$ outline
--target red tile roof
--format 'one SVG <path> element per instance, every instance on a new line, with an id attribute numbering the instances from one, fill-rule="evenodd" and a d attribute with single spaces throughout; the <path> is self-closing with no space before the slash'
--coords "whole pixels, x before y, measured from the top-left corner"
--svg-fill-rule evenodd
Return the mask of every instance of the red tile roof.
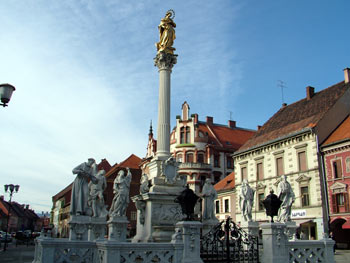
<path id="1" fill-rule="evenodd" d="M 346 139 L 350 139 L 350 116 L 348 116 L 338 127 L 336 130 L 331 133 L 331 134 L 322 145 L 323 146 L 346 140 Z"/>
<path id="2" fill-rule="evenodd" d="M 139 169 L 139 166 L 142 160 L 137 156 L 133 154 L 132 153 L 129 157 L 120 163 L 116 165 L 115 165 L 107 172 L 105 176 L 108 177 L 114 173 L 116 171 L 121 168 L 125 168 L 128 167 L 132 169 Z"/>
<path id="3" fill-rule="evenodd" d="M 230 148 L 236 151 L 240 147 L 250 138 L 256 133 L 256 131 L 235 127 L 236 128 L 231 128 L 227 126 L 216 124 L 210 124 L 203 122 L 199 122 L 199 129 L 203 132 L 209 136 L 209 143 L 213 144 L 214 141 L 216 145 L 226 148 Z"/>
<path id="4" fill-rule="evenodd" d="M 235 181 L 234 172 L 231 173 L 220 181 L 214 185 L 214 187 L 217 192 L 231 190 L 235 187 Z"/>
<path id="5" fill-rule="evenodd" d="M 315 93 L 313 97 L 309 100 L 305 98 L 287 106 L 283 107 L 268 120 L 255 135 L 244 144 L 239 150 L 241 152 L 255 147 L 276 139 L 284 137 L 305 129 L 315 127 L 325 114 L 350 87 L 350 83 L 345 84 L 343 81 L 319 92 Z"/>

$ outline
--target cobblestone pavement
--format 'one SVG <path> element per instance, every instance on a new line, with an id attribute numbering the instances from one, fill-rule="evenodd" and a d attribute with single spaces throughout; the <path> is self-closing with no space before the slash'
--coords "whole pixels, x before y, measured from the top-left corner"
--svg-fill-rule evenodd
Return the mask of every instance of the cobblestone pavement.
<path id="1" fill-rule="evenodd" d="M 32 262 L 34 258 L 34 251 L 35 247 L 32 245 L 27 246 L 25 245 L 21 245 L 17 247 L 13 244 L 9 244 L 7 251 L 3 251 L 3 246 L 1 246 L 0 251 L 0 263 L 32 263 Z M 336 250 L 335 257 L 335 262 L 338 263 L 349 263 L 350 261 L 350 250 Z"/>

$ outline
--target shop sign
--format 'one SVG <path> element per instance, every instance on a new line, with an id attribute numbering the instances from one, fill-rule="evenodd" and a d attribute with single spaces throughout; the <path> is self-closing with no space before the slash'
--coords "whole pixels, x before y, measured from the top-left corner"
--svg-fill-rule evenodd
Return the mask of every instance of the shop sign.
<path id="1" fill-rule="evenodd" d="M 299 218 L 306 217 L 307 213 L 306 215 L 306 210 L 292 210 L 291 215 L 292 218 Z"/>

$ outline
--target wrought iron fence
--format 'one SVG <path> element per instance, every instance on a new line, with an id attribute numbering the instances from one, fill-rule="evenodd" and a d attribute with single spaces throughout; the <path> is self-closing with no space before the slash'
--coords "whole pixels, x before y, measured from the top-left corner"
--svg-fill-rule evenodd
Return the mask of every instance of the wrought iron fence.
<path id="1" fill-rule="evenodd" d="M 258 237 L 256 237 L 247 233 L 233 222 L 231 218 L 228 218 L 221 222 L 213 228 L 205 235 L 201 239 L 201 258 L 205 263 L 216 262 L 239 262 L 248 263 L 259 262 L 259 243 Z"/>

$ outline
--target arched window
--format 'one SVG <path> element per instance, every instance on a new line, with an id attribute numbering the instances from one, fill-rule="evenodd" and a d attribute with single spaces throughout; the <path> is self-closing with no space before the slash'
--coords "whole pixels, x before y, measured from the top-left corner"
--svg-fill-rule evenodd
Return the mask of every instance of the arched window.
<path id="1" fill-rule="evenodd" d="M 189 163 L 193 163 L 194 159 L 193 157 L 194 157 L 193 153 L 187 153 L 186 156 L 186 162 Z"/>
<path id="2" fill-rule="evenodd" d="M 199 153 L 197 156 L 197 163 L 204 163 L 204 154 L 203 153 Z"/>
<path id="3" fill-rule="evenodd" d="M 180 153 L 176 155 L 176 158 L 177 162 L 183 162 L 183 155 Z"/>

